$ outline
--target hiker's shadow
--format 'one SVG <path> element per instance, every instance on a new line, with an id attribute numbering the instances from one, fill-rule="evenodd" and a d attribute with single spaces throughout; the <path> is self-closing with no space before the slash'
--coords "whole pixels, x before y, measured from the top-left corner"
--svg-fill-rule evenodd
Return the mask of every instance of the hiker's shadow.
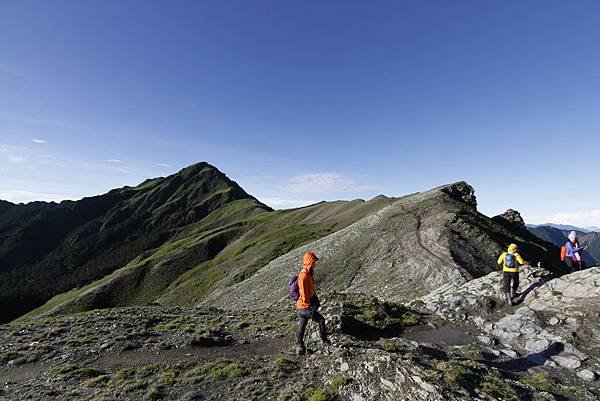
<path id="1" fill-rule="evenodd" d="M 554 342 L 542 351 L 535 353 L 529 354 L 521 358 L 517 358 L 502 362 L 487 362 L 487 364 L 502 370 L 512 372 L 516 372 L 525 371 L 533 367 L 543 365 L 553 356 L 561 353 L 564 349 L 564 344 L 560 342 Z"/>
<path id="2" fill-rule="evenodd" d="M 527 297 L 531 292 L 537 288 L 538 288 L 547 283 L 555 278 L 553 275 L 548 275 L 544 276 L 540 276 L 536 282 L 532 283 L 519 295 L 518 299 L 513 304 L 518 305 L 524 302 Z"/>

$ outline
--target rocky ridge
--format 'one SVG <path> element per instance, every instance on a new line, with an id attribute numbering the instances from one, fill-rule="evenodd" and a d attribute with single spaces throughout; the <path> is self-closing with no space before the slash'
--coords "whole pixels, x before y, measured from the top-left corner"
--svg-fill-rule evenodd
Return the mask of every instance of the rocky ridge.
<path id="1" fill-rule="evenodd" d="M 515 307 L 506 306 L 501 299 L 501 273 L 495 272 L 462 285 L 446 285 L 408 304 L 418 309 L 436 314 L 450 321 L 472 324 L 482 333 L 478 338 L 482 345 L 489 346 L 495 351 L 515 358 L 513 369 L 529 369 L 540 366 L 564 375 L 583 377 L 587 380 L 595 380 L 600 369 L 600 327 L 598 323 L 600 308 L 596 302 L 600 297 L 600 266 L 560 277 L 553 277 L 541 268 L 526 267 L 521 274 L 520 294 Z"/>

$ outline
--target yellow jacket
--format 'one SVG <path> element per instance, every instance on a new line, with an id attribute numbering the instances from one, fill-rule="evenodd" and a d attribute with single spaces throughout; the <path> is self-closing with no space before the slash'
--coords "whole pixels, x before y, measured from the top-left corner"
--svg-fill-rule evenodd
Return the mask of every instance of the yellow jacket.
<path id="1" fill-rule="evenodd" d="M 508 272 L 518 272 L 521 265 L 525 264 L 524 260 L 518 252 L 510 251 L 506 252 L 503 252 L 498 259 L 497 264 L 503 266 L 503 271 Z M 505 258 L 508 252 L 514 255 L 516 260 L 516 265 L 514 268 L 510 268 L 505 265 Z"/>

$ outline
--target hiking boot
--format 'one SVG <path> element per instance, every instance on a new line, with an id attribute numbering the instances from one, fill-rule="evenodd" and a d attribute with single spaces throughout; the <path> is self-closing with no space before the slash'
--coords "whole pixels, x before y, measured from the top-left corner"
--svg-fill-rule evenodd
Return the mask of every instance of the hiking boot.
<path id="1" fill-rule="evenodd" d="M 505 292 L 505 299 L 507 304 L 511 306 L 513 305 L 511 294 L 507 292 L 506 294 Z"/>
<path id="2" fill-rule="evenodd" d="M 301 356 L 306 354 L 306 348 L 304 346 L 300 345 L 299 345 L 295 347 L 295 352 L 297 356 Z"/>

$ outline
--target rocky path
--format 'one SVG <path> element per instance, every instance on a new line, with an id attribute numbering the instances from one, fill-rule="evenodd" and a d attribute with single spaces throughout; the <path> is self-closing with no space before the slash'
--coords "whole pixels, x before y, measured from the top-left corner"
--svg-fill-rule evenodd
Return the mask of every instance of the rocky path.
<path id="1" fill-rule="evenodd" d="M 516 305 L 511 307 L 501 301 L 500 285 L 501 273 L 493 273 L 460 286 L 449 286 L 439 289 L 411 304 L 455 322 L 468 321 L 483 333 L 477 338 L 481 344 L 512 358 L 510 361 L 499 363 L 497 367 L 515 372 L 521 372 L 537 368 L 549 371 L 565 379 L 595 382 L 600 371 L 600 334 L 597 321 L 600 311 L 600 268 L 594 268 L 556 278 L 547 275 L 540 269 L 527 267 L 521 274 L 522 280 L 520 288 L 522 293 Z"/>

